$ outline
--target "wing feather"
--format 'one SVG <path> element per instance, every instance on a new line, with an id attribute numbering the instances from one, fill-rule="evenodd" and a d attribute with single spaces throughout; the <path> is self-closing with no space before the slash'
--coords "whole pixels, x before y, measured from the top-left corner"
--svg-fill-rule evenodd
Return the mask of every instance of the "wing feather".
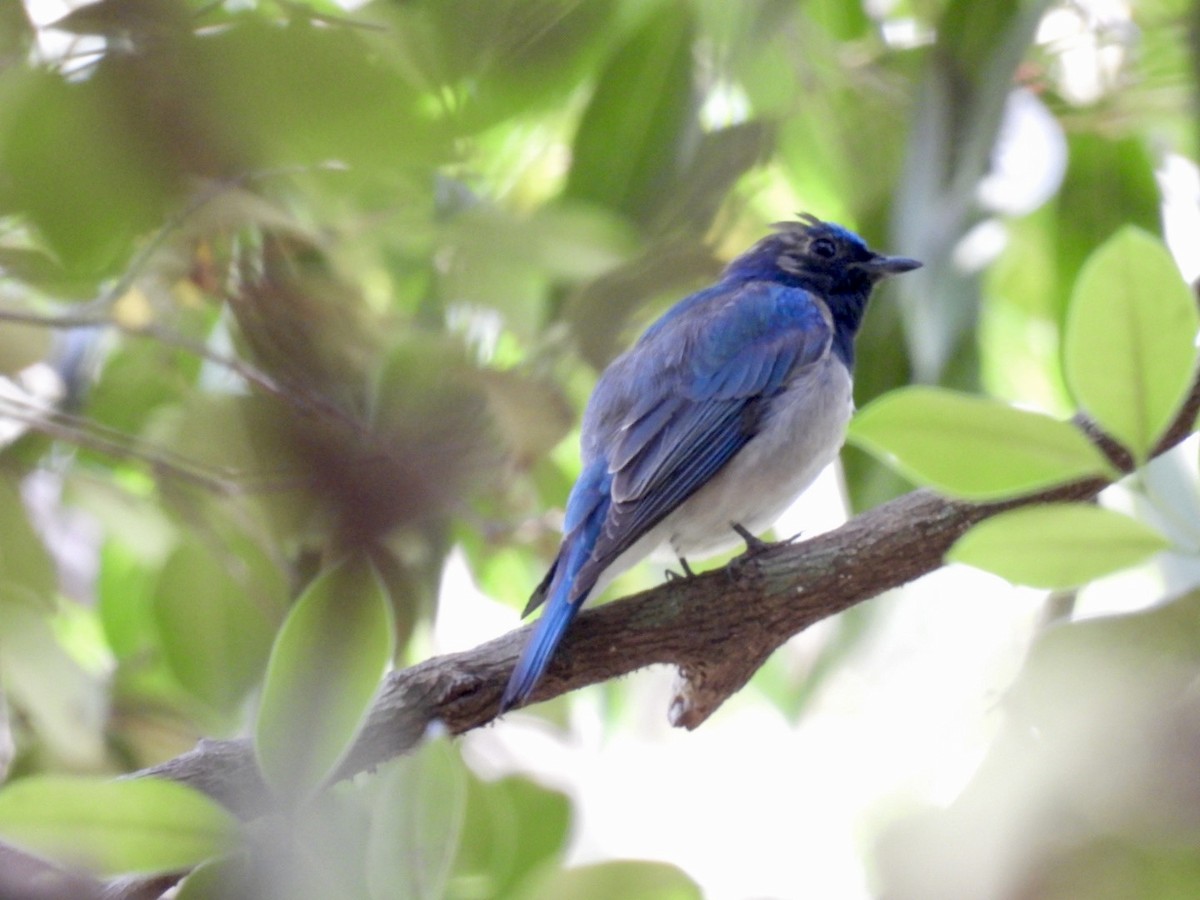
<path id="1" fill-rule="evenodd" d="M 612 477 L 609 509 L 592 552 L 575 576 L 574 596 L 582 596 L 609 565 L 684 502 L 733 458 L 755 434 L 768 401 L 784 389 L 798 369 L 815 363 L 828 353 L 833 336 L 827 310 L 801 290 L 768 283 L 750 283 L 729 294 L 715 294 L 707 305 L 694 305 L 673 329 L 661 331 L 636 347 L 624 365 L 641 379 L 624 372 L 626 415 L 608 417 L 616 426 L 616 440 L 596 443 Z M 691 353 L 671 353 L 654 343 L 667 340 L 691 341 Z M 680 361 L 663 371 L 655 365 L 669 357 Z M 596 414 L 603 421 L 607 409 Z M 636 369 L 644 362 L 647 372 Z M 628 385 L 643 387 L 639 393 Z"/>

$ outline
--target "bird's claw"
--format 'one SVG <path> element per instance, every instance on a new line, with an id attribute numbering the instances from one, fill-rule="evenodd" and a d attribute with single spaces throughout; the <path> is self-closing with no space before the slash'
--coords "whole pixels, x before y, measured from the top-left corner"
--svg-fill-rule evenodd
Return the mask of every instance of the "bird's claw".
<path id="1" fill-rule="evenodd" d="M 757 572 L 756 558 L 772 547 L 771 543 L 764 541 L 753 534 L 739 523 L 730 523 L 733 529 L 745 543 L 746 547 L 745 551 L 730 562 L 727 571 L 734 580 L 750 577 Z"/>
<path id="2" fill-rule="evenodd" d="M 772 544 L 761 539 L 756 536 L 739 523 L 731 523 L 732 528 L 744 542 L 746 546 L 746 550 L 741 556 L 747 558 L 751 558 L 764 552 L 770 548 Z"/>
<path id="3" fill-rule="evenodd" d="M 677 559 L 682 570 L 682 574 L 672 571 L 674 570 L 666 569 L 666 579 L 668 582 L 681 581 L 685 581 L 695 577 L 695 574 L 684 557 L 678 555 Z"/>
<path id="4" fill-rule="evenodd" d="M 799 531 L 779 542 L 780 543 L 786 545 L 790 545 L 799 541 L 805 533 L 803 531 Z"/>

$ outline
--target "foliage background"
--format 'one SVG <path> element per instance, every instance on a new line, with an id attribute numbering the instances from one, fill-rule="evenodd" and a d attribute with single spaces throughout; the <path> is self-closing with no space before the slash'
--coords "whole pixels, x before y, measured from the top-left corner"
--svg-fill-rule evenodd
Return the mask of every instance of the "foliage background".
<path id="1" fill-rule="evenodd" d="M 1072 286 L 1087 255 L 1126 223 L 1165 236 L 1187 278 L 1200 274 L 1196 106 L 1200 6 L 1176 0 L 1137 3 L 532 0 L 397 2 L 106 0 L 92 5 L 0 5 L 0 371 L 0 662 L 9 781 L 40 773 L 124 773 L 185 751 L 199 738 L 252 730 L 270 647 L 290 605 L 342 556 L 369 557 L 382 578 L 398 666 L 507 630 L 556 547 L 558 514 L 577 469 L 575 423 L 598 370 L 668 303 L 704 283 L 773 221 L 803 210 L 852 226 L 877 247 L 923 259 L 927 267 L 881 292 L 859 343 L 858 404 L 911 380 L 948 385 L 1069 414 L 1058 343 Z M 424 896 L 752 896 L 963 896 L 959 879 L 1003 896 L 1185 896 L 1200 871 L 1188 752 L 1195 747 L 1196 608 L 1200 511 L 1194 445 L 1145 471 L 1111 500 L 1166 529 L 1174 548 L 1149 567 L 1066 595 L 1015 589 L 959 566 L 814 630 L 780 653 L 721 716 L 692 736 L 665 733 L 663 672 L 560 700 L 322 795 L 284 843 L 255 838 L 228 877 L 254 878 L 265 895 Z M 821 528 L 856 510 L 907 489 L 899 477 L 850 447 L 843 466 L 779 531 Z M 1177 667 L 1150 685 L 1135 677 L 1165 655 Z M 627 576 L 613 593 L 652 583 L 654 572 Z M 1049 722 L 1068 733 L 1039 754 Z M 1065 621 L 1117 610 L 1126 614 L 1076 626 Z"/>

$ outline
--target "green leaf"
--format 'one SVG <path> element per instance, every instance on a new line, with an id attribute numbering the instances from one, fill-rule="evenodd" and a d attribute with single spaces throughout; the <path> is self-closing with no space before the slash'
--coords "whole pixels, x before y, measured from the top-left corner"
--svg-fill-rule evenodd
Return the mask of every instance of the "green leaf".
<path id="1" fill-rule="evenodd" d="M 844 0 L 811 0 L 805 7 L 805 12 L 828 31 L 833 39 L 838 42 L 847 42 L 863 38 L 867 35 L 872 24 L 862 2 L 844 2 Z"/>
<path id="2" fill-rule="evenodd" d="M 987 72 L 988 63 L 1002 48 L 1021 6 L 1019 0 L 999 0 L 982 6 L 969 0 L 952 0 L 945 8 L 937 29 L 938 44 L 945 56 L 937 60 L 941 65 L 948 65 L 952 59 L 960 73 L 974 81 L 982 81 Z"/>
<path id="3" fill-rule="evenodd" d="M 100 564 L 96 585 L 97 603 L 96 608 L 109 651 L 119 662 L 152 651 L 158 639 L 151 612 L 154 581 L 158 573 L 156 569 L 146 566 L 125 543 L 110 540 L 100 550 Z"/>
<path id="4" fill-rule="evenodd" d="M 1038 892 L 1044 900 L 1069 900 L 1073 898 L 1141 898 L 1145 900 L 1186 900 L 1194 895 L 1200 880 L 1200 853 L 1185 841 L 1179 844 L 1157 835 L 1147 836 L 1122 833 L 1118 835 L 1092 835 L 1088 842 L 1076 844 L 1049 862 L 1039 877 L 1052 888 Z M 1157 802 L 1152 812 L 1160 822 L 1169 816 Z M 1176 802 L 1183 803 L 1184 785 L 1180 784 L 1181 791 L 1176 795 Z M 1165 789 L 1160 782 L 1155 787 L 1155 794 Z"/>
<path id="5" fill-rule="evenodd" d="M 1123 227 L 1133 225 L 1154 232 L 1161 220 L 1161 193 L 1156 172 L 1159 161 L 1142 134 L 1129 134 L 1118 137 L 1071 129 L 1068 134 L 1068 167 L 1051 214 L 1053 226 L 1044 237 L 1044 246 L 1049 249 L 1055 262 L 1058 286 L 1054 294 L 1022 298 L 1022 302 L 1053 301 L 1055 317 L 1064 324 L 1071 292 L 1089 256 Z"/>
<path id="6" fill-rule="evenodd" d="M 692 110 L 693 20 L 688 5 L 677 0 L 668 0 L 659 7 L 614 55 L 605 68 L 581 122 L 572 149 L 572 163 L 565 196 L 602 205 L 644 222 L 654 211 L 664 186 L 672 176 Z"/>
<path id="7" fill-rule="evenodd" d="M 701 246 L 706 246 L 704 239 L 711 231 L 715 220 L 737 184 L 746 173 L 760 165 L 774 147 L 778 130 L 775 125 L 762 121 L 748 121 L 704 133 L 697 141 L 696 147 L 665 193 L 662 205 L 654 220 L 653 230 L 657 233 L 675 236 L 692 235 Z"/>
<path id="8" fill-rule="evenodd" d="M 88 79 L 66 79 L 47 70 L 19 72 L 7 81 L 0 125 L 0 163 L 7 175 L 0 187 L 0 216 L 15 214 L 25 217 L 68 277 L 111 275 L 132 252 L 132 238 L 160 222 L 174 175 L 165 143 L 141 142 L 127 115 L 130 96 L 123 92 L 116 66 L 107 66 Z"/>
<path id="9" fill-rule="evenodd" d="M 357 734 L 381 676 L 392 655 L 394 643 L 390 605 L 383 586 L 373 566 L 367 560 L 351 559 L 325 571 L 309 586 L 289 614 L 272 648 L 255 735 L 255 746 L 263 772 L 269 784 L 284 798 L 300 798 L 314 790 L 332 773 Z"/>
<path id="10" fill-rule="evenodd" d="M 905 119 L 911 122 L 903 172 L 892 179 L 897 192 L 893 208 L 892 234 L 903 237 L 906 246 L 895 248 L 922 260 L 925 267 L 892 287 L 907 301 L 899 309 L 904 322 L 911 369 L 917 382 L 969 383 L 975 368 L 977 312 L 982 300 L 978 271 L 958 263 L 961 239 L 973 224 L 968 211 L 976 205 L 979 182 L 990 169 L 1018 66 L 1027 58 L 1049 0 L 1004 0 L 983 4 L 966 0 L 955 0 L 939 6 L 935 48 L 925 58 L 919 83 L 909 74 L 916 100 Z M 877 139 L 886 145 L 896 143 L 883 133 Z M 933 220 L 943 223 L 937 228 L 927 227 Z"/>
<path id="11" fill-rule="evenodd" d="M 524 900 L 556 900 L 556 898 L 569 897 L 573 900 L 606 900 L 617 897 L 633 900 L 698 900 L 703 896 L 699 886 L 680 869 L 667 863 L 644 861 L 613 861 L 551 872 L 539 880 L 535 888 L 522 896 Z"/>
<path id="12" fill-rule="evenodd" d="M 220 560 L 201 541 L 185 540 L 172 554 L 162 569 L 154 593 L 154 613 L 164 657 L 173 674 L 185 688 L 218 711 L 232 712 L 248 689 L 258 681 L 266 662 L 284 601 L 286 588 L 278 572 L 248 541 Z"/>
<path id="13" fill-rule="evenodd" d="M 446 895 L 445 889 L 462 835 L 467 798 L 467 775 L 456 750 L 444 742 L 426 743 L 418 753 L 395 760 L 377 778 L 374 814 L 368 842 L 367 876 L 372 896 L 381 900 L 426 900 L 436 900 Z"/>
<path id="14" fill-rule="evenodd" d="M 4 586 L 0 586 L 0 682 L 14 708 L 21 710 L 24 722 L 36 738 L 40 752 L 62 765 L 85 771 L 103 765 L 106 757 L 105 726 L 110 710 L 104 680 L 88 673 L 68 654 L 45 612 Z"/>
<path id="15" fill-rule="evenodd" d="M 598 56 L 612 39 L 612 21 L 618 4 L 612 0 L 591 0 L 585 3 L 542 0 L 523 2 L 517 15 L 511 5 L 490 0 L 441 0 L 435 3 L 374 5 L 373 15 L 387 15 L 398 45 L 392 52 L 446 91 L 456 90 L 455 125 L 472 130 L 512 121 L 536 108 L 561 108 L 580 80 L 595 71 Z"/>
<path id="16" fill-rule="evenodd" d="M 1120 513 L 1090 504 L 1048 504 L 1008 511 L 981 522 L 961 537 L 947 553 L 947 560 L 965 563 L 997 574 L 1013 582 L 1042 588 L 1063 589 L 1076 586 L 1135 564 L 1168 547 L 1170 543 L 1157 531 Z"/>
<path id="17" fill-rule="evenodd" d="M 512 895 L 515 886 L 563 852 L 571 819 L 571 803 L 562 793 L 541 786 L 527 779 L 513 776 L 496 781 L 486 781 L 473 777 L 469 778 L 466 817 L 454 867 L 455 879 L 478 887 L 477 896 L 507 897 Z"/>
<path id="18" fill-rule="evenodd" d="M 1195 301 L 1165 246 L 1149 233 L 1127 226 L 1098 249 L 1086 263 L 1072 293 L 1064 339 L 1064 363 L 1068 383 L 1080 405 L 1109 433 L 1132 451 L 1140 462 L 1145 460 L 1185 399 L 1196 367 L 1195 336 L 1200 323 Z"/>
<path id="19" fill-rule="evenodd" d="M 342 27 L 323 27 L 296 21 L 280 28 L 253 15 L 241 15 L 226 29 L 194 42 L 200 69 L 195 89 L 205 90 L 227 122 L 229 131 L 255 150 L 263 164 L 320 164 L 333 159 L 347 166 L 339 174 L 339 184 L 376 173 L 425 164 L 440 159 L 447 149 L 448 130 L 420 111 L 420 93 L 388 55 L 395 52 L 393 47 L 373 48 L 362 30 Z"/>
<path id="20" fill-rule="evenodd" d="M 247 859 L 244 855 L 236 854 L 208 861 L 192 870 L 180 883 L 173 900 L 211 900 L 222 897 L 242 897 L 253 896 L 254 889 Z"/>
<path id="21" fill-rule="evenodd" d="M 12 321 L 0 321 L 0 375 L 12 376 L 45 358 L 50 350 L 52 335 L 50 329 L 40 326 Z M 0 268 L 4 265 L 4 258 L 0 255 Z"/>
<path id="22" fill-rule="evenodd" d="M 887 460 L 908 477 L 949 494 L 975 500 L 988 500 L 1019 495 L 1088 477 L 1115 477 L 1116 473 L 1101 452 L 1074 426 L 1041 414 L 1021 410 L 987 398 L 963 394 L 937 388 L 919 386 L 899 389 L 874 401 L 856 415 L 849 429 L 849 439 L 876 455 Z"/>
<path id="23" fill-rule="evenodd" d="M 29 601 L 37 604 L 44 609 L 50 609 L 57 589 L 57 579 L 52 562 L 41 540 L 31 525 L 28 513 L 14 484 L 7 478 L 0 478 L 0 542 L 0 584 L 16 591 Z"/>
<path id="24" fill-rule="evenodd" d="M 189 868 L 206 859 L 236 848 L 239 829 L 236 820 L 215 802 L 194 790 L 174 782 L 146 778 L 126 781 L 62 776 L 38 776 L 17 781 L 0 791 L 0 839 L 36 853 L 103 874 L 163 872 Z"/>

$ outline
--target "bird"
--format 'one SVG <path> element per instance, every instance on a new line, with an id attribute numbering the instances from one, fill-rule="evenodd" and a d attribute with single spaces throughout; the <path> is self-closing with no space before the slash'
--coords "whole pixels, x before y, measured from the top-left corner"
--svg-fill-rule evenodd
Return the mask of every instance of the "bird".
<path id="1" fill-rule="evenodd" d="M 544 579 L 534 591 L 522 617 L 545 605 L 501 696 L 500 715 L 528 701 L 580 607 L 620 574 L 665 544 L 687 567 L 687 557 L 711 555 L 767 529 L 839 453 L 853 408 L 854 343 L 875 285 L 887 277 L 920 268 L 918 260 L 876 253 L 854 232 L 806 213 L 772 226 L 772 232 L 728 264 L 715 283 L 675 303 L 602 373 L 586 406 L 581 426 L 582 470 L 566 501 L 561 546 Z"/>

